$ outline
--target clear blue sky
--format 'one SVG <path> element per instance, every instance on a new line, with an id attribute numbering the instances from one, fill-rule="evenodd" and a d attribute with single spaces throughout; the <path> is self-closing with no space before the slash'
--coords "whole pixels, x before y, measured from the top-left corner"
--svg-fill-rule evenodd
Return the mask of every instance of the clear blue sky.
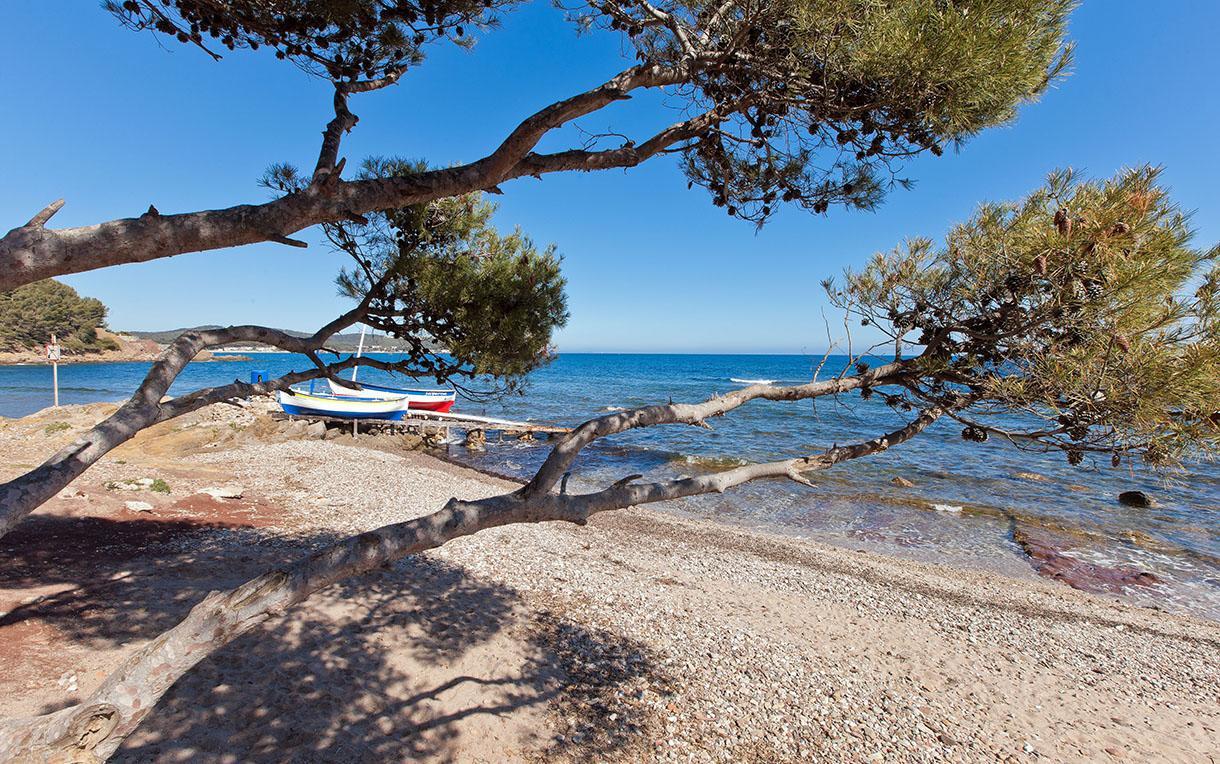
<path id="1" fill-rule="evenodd" d="M 1050 169 L 1068 164 L 1104 176 L 1132 163 L 1159 163 L 1178 202 L 1195 213 L 1200 245 L 1220 241 L 1220 156 L 1214 135 L 1220 123 L 1220 58 L 1214 50 L 1220 3 L 1200 0 L 1158 4 L 1128 0 L 1091 0 L 1074 14 L 1071 35 L 1079 44 L 1075 72 L 1040 102 L 1023 108 L 1017 123 L 986 132 L 954 155 L 916 160 L 906 173 L 919 181 L 914 191 L 897 190 L 875 214 L 832 210 L 828 218 L 788 209 L 762 231 L 726 217 L 665 158 L 631 170 L 551 176 L 505 183 L 498 223 L 521 226 L 540 243 L 556 242 L 564 255 L 572 318 L 558 342 L 567 351 L 813 352 L 826 346 L 820 280 L 914 235 L 939 236 L 983 199 L 1013 198 L 1036 186 Z M 329 86 L 261 53 L 232 54 L 218 64 L 186 45 L 160 46 L 154 38 L 124 30 L 92 0 L 5 0 L 0 5 L 0 85 L 5 111 L 0 123 L 0 229 L 19 225 L 53 198 L 67 198 L 56 225 L 80 225 L 139 214 L 152 202 L 165 214 L 266 199 L 254 180 L 274 161 L 312 167 L 321 128 L 330 115 Z M 625 65 L 615 37 L 577 36 L 548 3 L 535 3 L 516 12 L 470 52 L 440 46 L 395 88 L 352 100 L 361 122 L 343 146 L 350 162 L 372 153 L 427 159 L 436 165 L 468 160 L 490 150 L 517 120 L 547 103 L 598 83 Z M 110 305 L 112 328 L 155 329 L 211 323 L 253 322 L 298 329 L 314 328 L 345 307 L 332 282 L 343 260 L 317 244 L 306 250 L 262 244 L 80 274 L 63 280 Z M 581 123 L 589 128 L 644 132 L 669 117 L 656 99 L 643 98 Z"/>

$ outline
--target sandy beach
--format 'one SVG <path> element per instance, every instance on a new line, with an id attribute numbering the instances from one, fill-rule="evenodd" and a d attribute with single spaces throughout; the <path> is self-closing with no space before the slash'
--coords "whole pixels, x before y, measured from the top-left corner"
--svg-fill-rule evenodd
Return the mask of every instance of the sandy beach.
<path id="1" fill-rule="evenodd" d="M 305 605 L 241 638 L 182 678 L 115 759 L 122 761 L 822 761 L 1216 761 L 1220 747 L 1220 624 L 1133 606 L 1057 584 L 926 564 L 687 519 L 654 507 L 600 515 L 584 528 L 555 523 L 493 529 L 318 593 Z M 154 428 L 117 450 L 0 542 L 0 715 L 28 715 L 61 707 L 85 696 L 128 654 L 172 625 L 209 591 L 228 588 L 337 537 L 428 513 L 452 496 L 468 498 L 510 490 L 513 484 L 435 459 L 391 437 L 326 438 L 270 420 L 258 410 L 217 406 Z M 114 407 L 96 403 L 0 422 L 5 478 L 30 468 Z"/>

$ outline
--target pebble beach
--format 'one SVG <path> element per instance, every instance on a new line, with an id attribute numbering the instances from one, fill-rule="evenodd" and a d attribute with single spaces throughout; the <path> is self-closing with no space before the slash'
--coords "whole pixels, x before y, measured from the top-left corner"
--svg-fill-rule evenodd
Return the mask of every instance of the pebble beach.
<path id="1" fill-rule="evenodd" d="M 818 761 L 1216 761 L 1220 747 L 1220 623 L 1074 590 L 1059 583 L 949 567 L 726 526 L 652 507 L 598 515 L 585 528 L 555 523 L 492 529 L 326 590 L 217 653 L 179 681 L 116 758 L 122 761 Z M 515 484 L 405 448 L 392 437 L 318 438 L 270 420 L 258 410 L 218 406 L 157 427 L 117 450 L 0 543 L 0 645 L 8 670 L 0 676 L 0 715 L 29 715 L 81 699 L 128 653 L 170 626 L 209 590 L 228 588 L 332 539 L 432 512 L 452 496 L 471 498 L 511 490 Z M 3 422 L 0 432 L 6 478 L 27 469 L 113 408 L 95 403 Z"/>

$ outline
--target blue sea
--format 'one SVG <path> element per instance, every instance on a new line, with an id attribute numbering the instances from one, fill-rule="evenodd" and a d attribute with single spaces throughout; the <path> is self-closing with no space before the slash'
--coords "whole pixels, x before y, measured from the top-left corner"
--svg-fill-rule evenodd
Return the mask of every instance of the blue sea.
<path id="1" fill-rule="evenodd" d="M 961 440 L 959 426 L 943 421 L 913 441 L 876 456 L 852 462 L 814 476 L 817 489 L 779 480 L 753 484 L 719 495 L 678 501 L 671 511 L 863 549 L 1026 577 L 1037 576 L 1029 558 L 1014 540 L 1014 530 L 1034 533 L 1070 558 L 1105 568 L 1132 568 L 1154 573 L 1160 584 L 1128 588 L 1121 596 L 1140 604 L 1220 619 L 1220 468 L 1203 464 L 1172 481 L 1137 467 L 1111 468 L 1108 462 L 1071 467 L 1061 455 L 1029 453 L 994 438 L 982 445 Z M 589 447 L 574 472 L 575 485 L 594 489 L 634 472 L 661 478 L 724 468 L 746 461 L 774 460 L 873 437 L 902 424 L 895 413 L 881 403 L 852 396 L 815 402 L 755 402 L 712 422 L 712 431 L 682 425 L 627 433 Z M 786 355 L 565 354 L 531 376 L 524 394 L 488 404 L 459 401 L 454 411 L 569 425 L 615 409 L 667 401 L 695 401 L 757 381 L 791 384 L 810 380 L 820 357 Z M 60 367 L 60 401 L 65 404 L 122 400 L 136 388 L 148 368 L 148 363 L 69 364 Z M 171 395 L 243 378 L 258 368 L 275 375 L 310 366 L 303 356 L 268 352 L 246 360 L 192 363 L 178 379 Z M 50 368 L 32 365 L 0 367 L 0 416 L 22 416 L 51 405 Z M 493 440 L 485 453 L 469 453 L 459 445 L 450 446 L 452 457 L 477 467 L 518 476 L 529 475 L 545 456 L 548 445 Z M 1119 491 L 1143 489 L 1159 502 L 1154 509 L 1127 508 L 1115 501 Z M 821 374 L 837 374 L 847 359 L 831 356 Z M 361 379 L 394 383 L 387 374 L 362 368 Z M 914 489 L 891 484 L 896 475 L 915 483 Z"/>

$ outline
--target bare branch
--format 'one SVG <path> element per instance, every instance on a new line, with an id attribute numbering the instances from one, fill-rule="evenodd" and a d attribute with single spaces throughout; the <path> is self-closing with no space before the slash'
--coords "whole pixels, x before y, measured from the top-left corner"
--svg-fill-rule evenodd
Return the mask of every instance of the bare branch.
<path id="1" fill-rule="evenodd" d="M 684 81 L 690 75 L 688 66 L 641 65 L 625 70 L 598 87 L 553 104 L 524 119 L 492 153 L 471 163 L 399 177 L 346 181 L 339 180 L 342 159 L 318 182 L 269 202 L 187 213 L 127 218 L 89 226 L 56 230 L 21 226 L 0 237 L 0 292 L 45 278 L 131 262 L 144 262 L 174 255 L 273 240 L 319 223 L 351 219 L 352 215 L 422 203 L 487 188 L 523 175 L 557 171 L 563 167 L 530 167 L 521 161 L 549 131 L 615 102 L 629 98 L 631 90 L 669 86 Z M 320 168 L 333 160 L 329 147 L 319 158 Z M 376 80 L 351 92 L 362 92 L 383 80 Z"/>
<path id="2" fill-rule="evenodd" d="M 154 363 L 133 395 L 112 415 L 96 425 L 75 442 L 57 452 L 37 468 L 0 485 L 0 536 L 4 535 L 29 514 L 114 448 L 129 440 L 146 427 L 198 409 L 212 403 L 237 397 L 273 392 L 307 380 L 332 375 L 359 362 L 351 358 L 303 372 L 293 372 L 268 383 L 252 384 L 238 382 L 202 390 L 164 402 L 164 396 L 177 377 L 201 350 L 240 341 L 257 342 L 317 358 L 316 353 L 333 334 L 359 320 L 367 313 L 369 297 L 358 305 L 330 322 L 313 335 L 302 338 L 263 326 L 237 326 L 221 329 L 186 332 L 177 338 Z"/>
<path id="3" fill-rule="evenodd" d="M 811 399 L 871 386 L 901 383 L 914 361 L 901 361 L 879 366 L 861 374 L 795 386 L 752 385 L 721 396 L 715 396 L 699 404 L 670 403 L 611 413 L 584 423 L 565 436 L 555 447 L 534 477 L 522 490 L 527 495 L 547 492 L 569 470 L 580 451 L 595 440 L 632 429 L 669 424 L 685 424 L 705 427 L 707 419 L 722 415 L 753 400 L 789 401 Z"/>
<path id="4" fill-rule="evenodd" d="M 38 228 L 42 227 L 65 205 L 65 200 L 61 198 L 51 203 L 31 218 L 25 227 Z"/>

